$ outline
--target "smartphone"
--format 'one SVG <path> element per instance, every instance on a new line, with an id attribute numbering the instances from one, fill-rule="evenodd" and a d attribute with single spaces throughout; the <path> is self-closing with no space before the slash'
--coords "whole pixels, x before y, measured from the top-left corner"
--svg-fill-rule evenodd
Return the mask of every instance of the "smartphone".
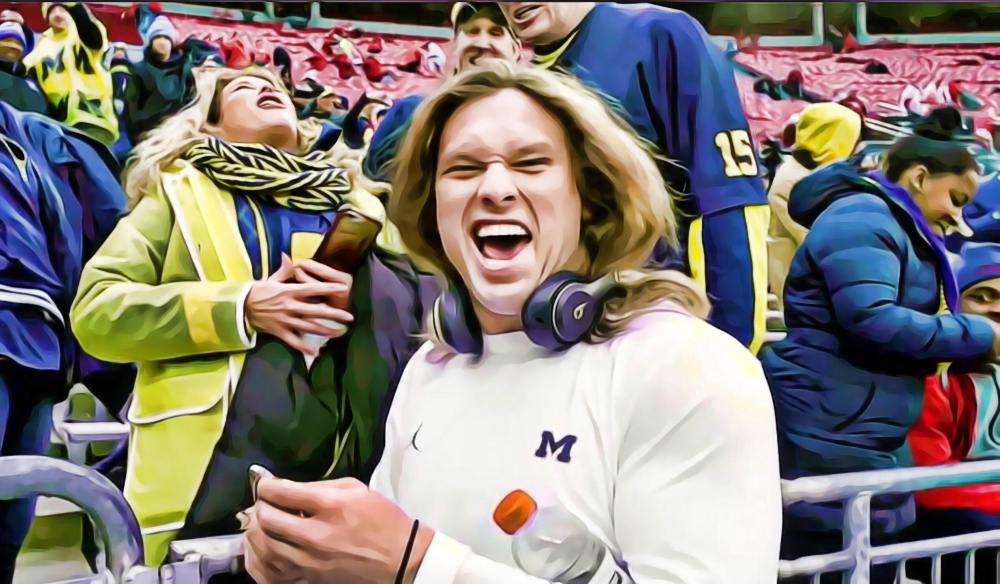
<path id="1" fill-rule="evenodd" d="M 324 236 L 313 257 L 318 262 L 344 273 L 353 274 L 375 242 L 377 236 L 383 227 L 381 222 L 362 213 L 356 208 L 350 205 L 343 205 L 338 210 L 333 223 Z"/>
<path id="2" fill-rule="evenodd" d="M 254 502 L 256 502 L 258 497 L 257 488 L 259 482 L 261 478 L 274 478 L 274 474 L 262 466 L 254 464 L 249 467 L 248 472 Z"/>

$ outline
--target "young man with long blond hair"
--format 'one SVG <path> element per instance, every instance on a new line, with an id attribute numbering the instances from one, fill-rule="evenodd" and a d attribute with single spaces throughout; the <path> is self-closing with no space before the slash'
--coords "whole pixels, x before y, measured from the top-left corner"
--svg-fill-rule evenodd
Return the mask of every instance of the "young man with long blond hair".
<path id="1" fill-rule="evenodd" d="M 741 344 L 704 322 L 706 303 L 693 282 L 678 272 L 645 269 L 646 258 L 658 240 L 676 241 L 676 217 L 656 164 L 626 124 L 573 78 L 498 62 L 458 76 L 420 106 L 400 151 L 390 212 L 416 262 L 439 273 L 449 286 L 436 303 L 426 333 L 431 339 L 408 363 L 388 417 L 386 447 L 369 487 L 350 480 L 307 484 L 278 479 L 261 480 L 258 503 L 248 512 L 247 568 L 258 582 L 351 581 L 457 584 L 488 582 L 539 584 L 550 580 L 520 568 L 510 535 L 493 522 L 494 509 L 516 490 L 567 509 L 602 550 L 606 564 L 625 566 L 635 583 L 674 582 L 774 584 L 782 519 L 775 424 L 771 400 L 760 365 Z M 605 563 L 584 567 L 588 578 L 603 571 Z"/>

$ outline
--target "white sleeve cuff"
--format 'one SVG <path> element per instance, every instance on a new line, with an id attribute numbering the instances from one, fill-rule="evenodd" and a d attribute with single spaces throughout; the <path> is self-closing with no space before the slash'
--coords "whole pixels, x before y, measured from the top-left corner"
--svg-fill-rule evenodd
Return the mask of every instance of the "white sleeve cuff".
<path id="1" fill-rule="evenodd" d="M 256 332 L 249 334 L 247 327 L 247 323 L 245 310 L 246 300 L 251 288 L 256 282 L 252 281 L 247 283 L 239 295 L 236 304 L 236 319 L 238 332 L 240 340 L 242 341 L 246 348 L 250 349 L 254 347 L 256 342 Z"/>
<path id="2" fill-rule="evenodd" d="M 451 584 L 455 581 L 466 555 L 470 552 L 470 548 L 443 534 L 436 531 L 417 573 L 413 584 Z"/>

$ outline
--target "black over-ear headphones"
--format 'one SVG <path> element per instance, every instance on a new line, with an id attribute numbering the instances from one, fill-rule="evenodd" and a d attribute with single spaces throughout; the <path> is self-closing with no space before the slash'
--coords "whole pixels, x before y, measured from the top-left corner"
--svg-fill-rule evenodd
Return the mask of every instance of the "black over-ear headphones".
<path id="1" fill-rule="evenodd" d="M 618 281 L 617 273 L 613 272 L 595 281 L 588 281 L 573 272 L 560 272 L 550 277 L 529 297 L 521 311 L 522 325 L 527 336 L 536 344 L 551 351 L 565 350 L 585 339 L 602 315 L 605 303 L 624 292 Z M 471 299 L 463 287 L 453 287 L 441 295 L 435 303 L 432 319 L 435 334 L 452 348 L 461 353 L 481 354 L 483 347 L 482 333 L 472 307 Z"/>

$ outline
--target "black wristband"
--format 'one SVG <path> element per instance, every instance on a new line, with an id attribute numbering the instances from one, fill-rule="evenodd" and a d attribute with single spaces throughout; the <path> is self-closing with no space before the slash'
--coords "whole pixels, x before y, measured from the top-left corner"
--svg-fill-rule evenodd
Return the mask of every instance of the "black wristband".
<path id="1" fill-rule="evenodd" d="M 419 520 L 414 520 L 409 537 L 395 580 L 395 584 L 402 584 L 415 541 L 419 526 Z"/>

